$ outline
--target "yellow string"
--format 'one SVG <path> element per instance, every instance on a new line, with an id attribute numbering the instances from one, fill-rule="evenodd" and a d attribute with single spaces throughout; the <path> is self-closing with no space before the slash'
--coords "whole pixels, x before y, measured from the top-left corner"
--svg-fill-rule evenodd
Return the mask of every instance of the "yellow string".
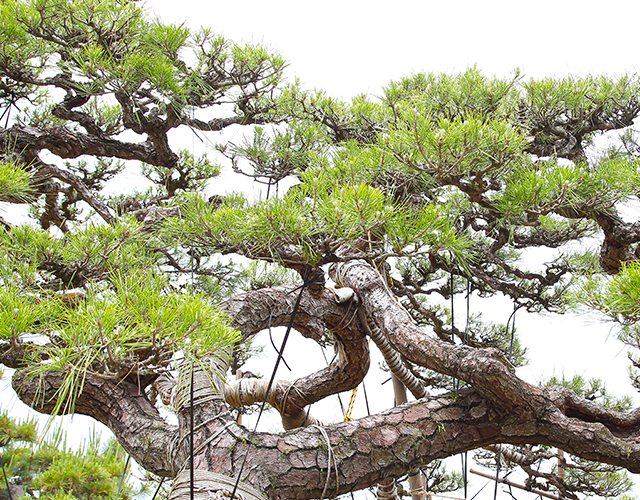
<path id="1" fill-rule="evenodd" d="M 353 410 L 355 403 L 356 396 L 358 388 L 359 387 L 355 387 L 352 391 L 350 399 L 347 410 L 345 414 L 344 420 L 345 422 L 354 420 L 353 419 L 351 415 L 352 415 Z"/>
<path id="2" fill-rule="evenodd" d="M 359 386 L 357 386 L 357 387 L 353 389 L 351 394 L 350 399 L 344 419 L 345 422 L 353 420 L 352 415 L 353 410 L 355 403 L 356 396 Z M 368 345 L 369 345 L 371 341 L 370 337 L 367 341 Z"/>

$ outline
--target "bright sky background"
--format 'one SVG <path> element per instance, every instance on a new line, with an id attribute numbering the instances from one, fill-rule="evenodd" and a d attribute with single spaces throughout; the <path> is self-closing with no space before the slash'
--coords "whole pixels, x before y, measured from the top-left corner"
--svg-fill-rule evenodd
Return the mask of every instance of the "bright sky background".
<path id="1" fill-rule="evenodd" d="M 323 89 L 333 96 L 348 99 L 360 93 L 377 94 L 390 81 L 415 72 L 458 72 L 475 65 L 488 75 L 507 76 L 518 66 L 527 77 L 607 74 L 612 76 L 635 72 L 640 64 L 638 26 L 640 2 L 629 0 L 542 0 L 535 2 L 492 0 L 413 1 L 399 0 L 392 2 L 350 0 L 315 2 L 242 0 L 210 3 L 194 0 L 149 0 L 145 5 L 166 22 L 185 23 L 193 28 L 204 25 L 236 42 L 260 43 L 279 53 L 289 62 L 288 73 L 300 79 L 305 86 Z M 526 334 L 530 358 L 544 361 L 520 372 L 522 377 L 533 382 L 544 376 L 580 373 L 589 376 L 605 377 L 619 384 L 623 393 L 632 392 L 626 374 L 626 355 L 610 335 L 610 327 L 594 318 L 581 315 L 571 318 L 529 317 L 519 312 L 517 322 L 522 334 Z M 511 305 L 504 304 L 497 308 L 484 311 L 488 318 L 505 323 Z M 549 348 L 561 338 L 566 339 L 567 348 L 553 354 Z"/>
<path id="2" fill-rule="evenodd" d="M 396 1 L 327 0 L 320 2 L 242 0 L 210 3 L 192 0 L 152 0 L 146 5 L 166 21 L 185 22 L 192 27 L 206 25 L 236 42 L 260 43 L 281 54 L 289 63 L 288 74 L 299 78 L 306 87 L 325 89 L 332 96 L 348 99 L 361 93 L 377 94 L 390 81 L 415 72 L 458 72 L 475 65 L 488 75 L 506 76 L 519 67 L 527 78 L 596 74 L 618 75 L 635 72 L 640 64 L 638 49 L 638 20 L 640 16 L 640 2 L 629 0 L 542 0 L 531 2 L 495 0 Z M 517 325 L 533 363 L 517 373 L 533 383 L 551 375 L 571 377 L 574 373 L 608 379 L 615 394 L 633 394 L 626 372 L 628 361 L 622 347 L 611 334 L 609 326 L 592 317 L 578 314 L 561 318 L 533 316 L 518 312 Z M 487 309 L 473 301 L 471 307 L 484 312 L 486 318 L 505 323 L 511 311 L 511 304 L 506 301 Z M 492 484 L 478 498 L 494 498 Z M 472 496 L 484 482 L 476 479 L 470 491 Z M 308 370 L 308 359 L 292 359 Z M 369 389 L 370 401 L 382 389 Z M 456 310 L 464 312 L 464 301 L 460 300 Z"/>
<path id="3" fill-rule="evenodd" d="M 237 42 L 260 43 L 281 54 L 289 63 L 288 74 L 299 78 L 306 87 L 325 89 L 332 96 L 348 99 L 360 93 L 378 94 L 389 81 L 416 72 L 458 72 L 475 65 L 488 75 L 508 76 L 516 66 L 528 77 L 600 74 L 617 75 L 635 71 L 640 65 L 638 26 L 640 3 L 636 0 L 540 0 L 532 2 L 493 0 L 395 0 L 391 1 L 329 0 L 310 2 L 287 0 L 236 0 L 218 1 L 188 0 L 148 0 L 145 5 L 165 21 L 185 22 L 192 28 L 205 25 Z M 608 378 L 625 393 L 632 393 L 626 375 L 627 358 L 610 336 L 609 327 L 590 317 L 555 318 L 531 317 L 519 312 L 517 320 L 532 359 L 544 359 L 543 363 L 518 373 L 525 379 L 536 382 L 542 376 L 578 373 Z M 490 318 L 504 323 L 512 309 L 507 302 L 485 312 Z M 302 358 L 291 360 L 308 370 L 308 361 Z M 552 348 L 561 337 L 565 340 L 561 350 Z M 369 388 L 369 398 L 375 397 L 376 389 Z M 484 489 L 493 499 L 493 486 Z M 459 302 L 458 311 L 464 311 L 464 302 Z"/>
<path id="4" fill-rule="evenodd" d="M 640 3 L 634 0 L 542 0 L 525 2 L 516 0 L 396 0 L 392 1 L 332 0 L 310 2 L 287 0 L 244 0 L 205 2 L 198 0 L 148 0 L 146 6 L 166 21 L 185 22 L 192 27 L 205 25 L 237 42 L 261 43 L 280 53 L 290 64 L 290 73 L 300 78 L 307 86 L 324 89 L 334 96 L 348 98 L 363 92 L 375 94 L 391 80 L 415 72 L 461 71 L 475 64 L 487 74 L 508 75 L 516 66 L 532 77 L 593 73 L 607 73 L 613 75 L 636 70 L 638 66 L 638 22 Z"/>

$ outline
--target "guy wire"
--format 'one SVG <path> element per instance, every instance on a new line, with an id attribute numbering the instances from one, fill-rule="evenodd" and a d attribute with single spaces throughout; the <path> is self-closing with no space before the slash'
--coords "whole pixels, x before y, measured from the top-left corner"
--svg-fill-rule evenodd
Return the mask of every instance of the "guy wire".
<path id="1" fill-rule="evenodd" d="M 116 499 L 118 499 L 122 490 L 123 483 L 126 475 L 126 472 L 128 468 L 131 456 L 128 453 L 127 457 L 122 475 L 119 484 L 116 496 Z"/>
<path id="2" fill-rule="evenodd" d="M 256 433 L 261 416 L 263 412 L 277 372 L 282 356 L 285 347 L 289 337 L 305 288 L 319 279 L 320 273 L 307 281 L 308 271 L 308 267 L 303 278 L 303 283 L 300 287 L 300 291 L 296 300 L 283 340 L 281 348 L 278 352 L 278 356 L 267 387 L 263 401 L 262 401 L 254 429 Z M 247 449 L 240 467 L 230 499 L 234 500 L 240 480 L 248 455 L 248 449 Z"/>
<path id="3" fill-rule="evenodd" d="M 11 491 L 9 485 L 8 479 L 5 468 L 4 462 L 1 455 L 0 456 L 0 465 L 2 469 L 3 474 L 7 490 L 9 500 L 12 500 L 12 496 Z"/>

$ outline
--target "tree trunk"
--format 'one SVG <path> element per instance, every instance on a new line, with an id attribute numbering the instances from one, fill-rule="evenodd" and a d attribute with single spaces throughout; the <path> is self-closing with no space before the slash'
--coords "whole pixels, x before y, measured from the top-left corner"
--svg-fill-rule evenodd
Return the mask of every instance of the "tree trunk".
<path id="1" fill-rule="evenodd" d="M 415 468 L 409 472 L 408 481 L 412 500 L 422 500 L 425 492 L 423 485 L 420 469 Z M 392 381 L 394 390 L 395 402 L 396 406 L 404 404 L 408 402 L 406 387 L 404 385 L 395 375 L 392 375 Z"/>
<path id="2" fill-rule="evenodd" d="M 406 311 L 390 296 L 378 272 L 364 261 L 348 263 L 341 272 L 342 282 L 355 290 L 354 302 L 339 303 L 329 290 L 315 296 L 304 291 L 294 326 L 307 336 L 318 338 L 327 327 L 336 335 L 339 358 L 332 367 L 291 382 L 275 384 L 270 397 L 283 415 L 298 413 L 317 397 L 356 386 L 364 375 L 369 362 L 363 323 L 357 321 L 356 306 L 362 307 L 367 317 L 400 355 L 419 365 L 467 381 L 466 387 L 456 393 L 425 397 L 378 414 L 353 421 L 295 429 L 280 433 L 252 432 L 237 424 L 231 409 L 224 400 L 225 388 L 199 367 L 194 373 L 193 474 L 202 479 L 198 492 L 220 489 L 220 485 L 209 486 L 203 471 L 237 479 L 274 499 L 307 500 L 368 488 L 388 478 L 398 477 L 431 461 L 496 443 L 539 444 L 561 448 L 577 456 L 624 467 L 633 472 L 640 472 L 640 411 L 621 413 L 583 399 L 565 387 L 537 387 L 520 380 L 507 360 L 497 351 L 450 344 L 431 338 L 411 320 Z M 191 409 L 190 390 L 185 392 L 183 375 L 173 396 L 179 425 L 168 424 L 148 398 L 138 379 L 110 380 L 88 373 L 73 411 L 91 416 L 109 426 L 122 444 L 143 468 L 165 477 L 180 476 L 179 489 L 190 466 Z M 261 330 L 271 317 L 273 326 L 288 323 L 295 298 L 286 287 L 243 294 L 224 306 L 242 335 L 249 336 Z M 58 372 L 47 372 L 40 379 L 28 377 L 21 368 L 19 352 L 13 351 L 3 358 L 4 364 L 13 363 L 18 368 L 12 384 L 21 399 L 40 411 L 50 413 L 55 407 L 55 395 L 65 378 Z M 202 366 L 211 374 L 226 371 L 226 363 L 211 359 L 215 367 Z"/>

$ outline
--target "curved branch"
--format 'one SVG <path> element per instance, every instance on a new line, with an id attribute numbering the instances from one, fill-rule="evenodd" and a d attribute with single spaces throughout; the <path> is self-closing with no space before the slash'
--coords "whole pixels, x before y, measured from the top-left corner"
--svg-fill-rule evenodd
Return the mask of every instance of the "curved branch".
<path id="1" fill-rule="evenodd" d="M 462 345 L 454 345 L 429 337 L 422 328 L 416 325 L 410 315 L 389 293 L 380 274 L 365 261 L 358 260 L 334 266 L 329 271 L 338 285 L 351 287 L 357 294 L 369 318 L 383 333 L 394 348 L 411 362 L 445 375 L 449 375 L 469 383 L 490 400 L 504 408 L 521 407 L 526 400 L 524 394 L 537 389 L 515 377 L 513 367 L 498 349 L 476 349 Z"/>
<path id="2" fill-rule="evenodd" d="M 73 187 L 84 201 L 100 215 L 105 222 L 110 223 L 115 222 L 115 218 L 110 212 L 108 207 L 93 195 L 89 189 L 79 177 L 68 171 L 63 170 L 49 164 L 42 164 L 43 166 L 38 169 L 37 179 L 56 178 Z"/>
<path id="3" fill-rule="evenodd" d="M 110 138 L 104 138 L 69 130 L 63 126 L 43 127 L 39 129 L 27 126 L 15 125 L 9 129 L 0 129 L 0 145 L 6 151 L 14 150 L 19 151 L 38 151 L 45 149 L 62 158 L 76 158 L 82 155 L 88 155 L 141 161 L 149 164 L 167 167 L 175 166 L 178 161 L 178 156 L 170 151 L 158 151 L 151 142 L 137 143 L 125 142 Z"/>
<path id="4" fill-rule="evenodd" d="M 283 381 L 276 382 L 267 396 L 267 402 L 278 410 L 282 417 L 285 429 L 290 429 L 298 426 L 308 418 L 304 408 L 331 395 L 353 389 L 361 383 L 368 371 L 370 363 L 368 344 L 365 338 L 347 343 L 337 342 L 336 347 L 338 355 L 335 362 L 329 366 L 319 371 L 300 378 L 293 382 Z M 265 398 L 268 383 L 265 379 L 244 378 L 239 380 L 229 382 L 224 391 L 226 402 L 234 406 L 249 405 L 262 402 Z"/>
<path id="5" fill-rule="evenodd" d="M 126 380 L 119 381 L 87 376 L 81 392 L 78 396 L 74 407 L 69 409 L 69 413 L 80 413 L 96 419 L 111 429 L 119 441 L 141 466 L 160 475 L 171 475 L 173 469 L 170 445 L 177 434 L 177 427 L 164 420 L 145 394 L 136 384 Z M 54 411 L 57 393 L 60 389 L 65 376 L 56 372 L 50 372 L 39 379 L 27 377 L 23 372 L 17 371 L 13 376 L 12 385 L 21 400 L 39 412 L 50 414 Z"/>
<path id="6" fill-rule="evenodd" d="M 256 290 L 239 294 L 221 304 L 220 308 L 232 321 L 231 326 L 237 329 L 246 338 L 272 326 L 288 325 L 299 290 L 299 285 L 283 285 L 278 287 Z M 363 339 L 365 335 L 360 324 L 354 320 L 357 313 L 353 303 L 339 303 L 331 289 L 322 288 L 318 294 L 312 293 L 307 288 L 303 291 L 298 311 L 292 326 L 304 336 L 317 341 L 323 337 L 328 328 L 341 342 L 346 343 Z"/>
<path id="7" fill-rule="evenodd" d="M 330 366 L 301 378 L 290 384 L 276 383 L 268 397 L 268 402 L 278 409 L 286 421 L 304 420 L 305 416 L 303 410 L 307 405 L 318 401 L 330 395 L 352 389 L 360 383 L 368 371 L 370 362 L 369 351 L 362 325 L 357 320 L 357 306 L 351 302 L 342 304 L 338 302 L 333 292 L 324 288 L 318 293 L 304 291 L 292 326 L 303 335 L 316 341 L 321 339 L 327 330 L 332 332 L 336 341 L 337 359 Z M 222 305 L 221 310 L 232 318 L 232 326 L 236 328 L 247 338 L 269 327 L 283 326 L 289 323 L 298 291 L 294 284 L 275 288 L 258 290 L 237 295 Z M 232 387 L 238 386 L 242 404 L 251 404 L 263 401 L 267 384 L 257 384 L 249 379 L 243 379 L 235 383 L 230 383 Z M 236 400 L 230 387 L 228 394 L 230 400 Z"/>
<path id="8" fill-rule="evenodd" d="M 350 422 L 332 425 L 325 428 L 330 443 L 314 428 L 300 429 L 282 434 L 251 434 L 248 450 L 237 451 L 236 459 L 248 452 L 245 481 L 264 491 L 272 498 L 311 499 L 321 495 L 328 472 L 327 453 L 329 444 L 335 456 L 338 478 L 332 473 L 329 479 L 329 491 L 339 494 L 373 485 L 385 476 L 397 477 L 430 461 L 496 443 L 534 443 L 563 448 L 578 456 L 625 467 L 632 472 L 640 471 L 640 443 L 616 438 L 603 425 L 579 421 L 565 416 L 558 410 L 553 410 L 553 403 L 549 398 L 538 402 L 550 412 L 542 419 L 532 413 L 506 412 L 483 399 L 477 391 L 467 388 L 459 392 L 455 399 L 446 396 L 427 398 L 397 407 L 380 414 Z M 232 467 L 227 473 L 236 474 Z"/>
<path id="9" fill-rule="evenodd" d="M 601 423 L 606 426 L 610 431 L 618 437 L 626 439 L 632 438 L 640 440 L 640 407 L 630 412 L 622 412 L 607 408 L 578 395 L 568 388 L 560 386 L 555 386 L 547 389 L 548 397 L 553 399 L 555 404 L 560 411 L 568 417 L 577 419 L 587 422 Z"/>

